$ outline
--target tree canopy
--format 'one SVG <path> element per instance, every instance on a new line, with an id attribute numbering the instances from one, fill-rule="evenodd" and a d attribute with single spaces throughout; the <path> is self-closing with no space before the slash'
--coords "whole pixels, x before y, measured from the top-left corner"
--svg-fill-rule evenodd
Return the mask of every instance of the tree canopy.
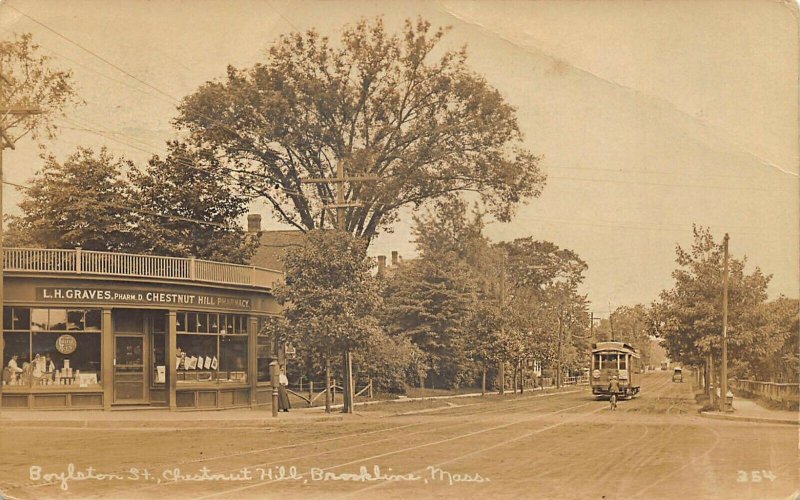
<path id="1" fill-rule="evenodd" d="M 286 283 L 276 288 L 276 296 L 284 305 L 283 315 L 291 326 L 283 337 L 303 347 L 319 364 L 326 360 L 337 360 L 335 356 L 364 347 L 372 337 L 381 333 L 374 315 L 380 300 L 375 279 L 370 272 L 372 264 L 366 255 L 366 247 L 363 241 L 345 232 L 329 230 L 308 231 L 305 244 L 288 252 L 285 259 Z"/>
<path id="2" fill-rule="evenodd" d="M 441 44 L 447 29 L 434 29 L 426 20 L 407 21 L 399 34 L 388 34 L 381 18 L 344 27 L 337 44 L 313 30 L 283 35 L 270 47 L 266 60 L 246 69 L 229 68 L 225 82 L 208 82 L 183 100 L 176 123 L 198 147 L 207 149 L 220 159 L 220 167 L 237 176 L 244 194 L 266 200 L 279 220 L 304 230 L 326 227 L 325 204 L 335 196 L 333 183 L 301 184 L 303 178 L 334 177 L 338 161 L 345 163 L 347 175 L 377 174 L 379 181 L 346 186 L 345 200 L 360 202 L 360 206 L 347 209 L 345 230 L 370 241 L 379 231 L 389 229 L 397 219 L 401 207 L 418 205 L 451 192 L 474 191 L 497 218 L 507 222 L 521 201 L 539 195 L 546 179 L 538 167 L 539 157 L 524 149 L 515 111 L 487 81 L 468 67 L 466 50 L 446 50 Z"/>
<path id="3" fill-rule="evenodd" d="M 247 212 L 249 200 L 244 196 L 237 194 L 224 170 L 218 168 L 218 161 L 206 152 L 191 150 L 185 143 L 169 142 L 166 158 L 152 157 L 145 168 L 131 171 L 130 176 L 134 199 L 133 208 L 139 211 L 138 230 L 141 240 L 142 251 L 158 255 L 188 256 L 217 261 L 247 263 L 254 253 L 258 244 L 258 236 L 248 235 L 236 220 Z"/>
<path id="4" fill-rule="evenodd" d="M 60 115 L 67 106 L 79 102 L 72 81 L 71 71 L 56 70 L 51 67 L 52 59 L 39 53 L 40 47 L 33 42 L 31 33 L 16 36 L 14 40 L 0 40 L 0 105 L 18 108 L 36 108 L 39 112 L 35 114 L 26 114 L 0 113 L 0 129 L 3 135 L 4 147 L 13 147 L 18 140 L 28 134 L 34 139 L 54 137 L 56 132 L 55 118 Z"/>
<path id="5" fill-rule="evenodd" d="M 676 248 L 676 261 L 678 268 L 672 273 L 676 283 L 673 288 L 662 292 L 659 303 L 655 305 L 658 330 L 663 336 L 669 357 L 680 362 L 697 366 L 703 364 L 706 354 L 712 352 L 717 359 L 720 354 L 722 331 L 723 253 L 722 244 L 716 243 L 710 230 L 696 225 L 693 229 L 694 241 L 689 249 Z M 745 273 L 746 259 L 729 258 L 729 321 L 728 334 L 729 356 L 733 366 L 751 358 L 754 347 L 764 341 L 756 336 L 763 319 L 760 310 L 767 297 L 767 288 L 770 278 L 757 267 L 749 274 Z"/>
<path id="6" fill-rule="evenodd" d="M 21 215 L 9 217 L 8 245 L 50 248 L 72 248 L 80 246 L 87 250 L 125 252 L 184 257 L 190 256 L 226 262 L 245 263 L 254 252 L 258 241 L 248 236 L 235 220 L 247 210 L 247 199 L 234 194 L 220 171 L 212 168 L 214 160 L 191 154 L 183 144 L 171 143 L 167 158 L 153 157 L 146 168 L 140 170 L 124 157 L 116 157 L 103 148 L 98 153 L 88 148 L 80 148 L 61 162 L 51 154 L 44 158 L 44 165 L 32 178 L 20 204 Z M 186 164 L 185 157 L 193 157 L 193 163 Z"/>
<path id="7" fill-rule="evenodd" d="M 138 251 L 141 241 L 137 234 L 136 215 L 131 209 L 133 202 L 129 184 L 123 179 L 122 171 L 133 166 L 127 159 L 113 156 L 104 148 L 97 153 L 87 148 L 79 148 L 61 163 L 51 154 L 44 159 L 44 165 L 31 180 L 22 200 L 19 204 L 22 214 L 18 216 L 9 216 L 8 246 L 28 246 L 48 248 L 74 248 L 79 245 L 88 250 L 128 252 Z"/>

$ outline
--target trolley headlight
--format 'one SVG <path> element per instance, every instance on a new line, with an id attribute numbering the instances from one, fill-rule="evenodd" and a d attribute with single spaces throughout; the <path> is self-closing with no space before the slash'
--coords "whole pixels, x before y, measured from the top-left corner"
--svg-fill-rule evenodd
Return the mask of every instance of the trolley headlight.
<path id="1" fill-rule="evenodd" d="M 596 369 L 593 372 L 593 377 L 596 378 L 600 378 L 600 374 L 601 374 L 600 370 Z"/>

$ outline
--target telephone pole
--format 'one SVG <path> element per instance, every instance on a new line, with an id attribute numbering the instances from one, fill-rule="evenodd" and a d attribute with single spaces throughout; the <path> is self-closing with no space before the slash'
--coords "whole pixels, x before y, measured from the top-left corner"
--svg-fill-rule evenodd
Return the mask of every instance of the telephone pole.
<path id="1" fill-rule="evenodd" d="M 506 284 L 506 260 L 505 251 L 501 251 L 501 266 L 500 279 L 499 302 L 501 317 L 504 317 L 503 310 L 505 304 Z M 501 358 L 498 369 L 499 389 L 499 394 L 504 395 L 505 383 L 505 359 Z M 501 320 L 500 331 L 500 338 L 504 339 L 504 325 Z"/>
<path id="2" fill-rule="evenodd" d="M 722 344 L 721 376 L 720 385 L 720 411 L 727 411 L 727 334 L 728 312 L 728 290 L 729 268 L 728 257 L 729 235 L 726 233 L 723 240 L 724 254 L 723 277 L 723 292 L 722 305 L 723 309 Z"/>
<path id="3" fill-rule="evenodd" d="M 563 325 L 561 309 L 559 307 L 558 322 L 557 354 L 556 386 L 557 388 L 561 388 L 561 384 L 562 376 L 561 372 L 562 368 L 562 335 Z"/>
<path id="4" fill-rule="evenodd" d="M 3 200 L 4 175 L 3 170 L 3 153 L 5 149 L 15 149 L 15 141 L 10 138 L 5 122 L 5 117 L 10 115 L 26 117 L 32 115 L 41 114 L 41 110 L 37 107 L 15 106 L 8 106 L 4 102 L 0 109 L 0 315 L 4 309 L 4 244 L 3 221 L 4 217 Z M 0 366 L 4 357 L 4 338 L 0 334 Z M 2 408 L 2 391 L 3 393 L 2 381 L 0 381 L 0 411 Z M 0 81 L 7 84 L 9 80 L 0 72 Z"/>
<path id="5" fill-rule="evenodd" d="M 376 175 L 354 176 L 346 177 L 343 162 L 341 159 L 337 162 L 336 177 L 330 178 L 315 178 L 301 179 L 300 183 L 317 184 L 336 184 L 336 203 L 326 204 L 325 208 L 336 208 L 336 226 L 338 230 L 343 232 L 347 230 L 346 223 L 346 209 L 361 206 L 360 202 L 346 202 L 345 195 L 345 183 L 351 183 L 375 181 L 379 179 Z M 344 355 L 344 384 L 343 391 L 344 401 L 343 412 L 348 413 L 353 413 L 353 407 L 355 390 L 352 372 L 352 354 L 348 350 Z M 326 361 L 326 405 L 326 411 L 329 411 L 328 403 L 330 390 L 330 373 L 328 361 Z"/>

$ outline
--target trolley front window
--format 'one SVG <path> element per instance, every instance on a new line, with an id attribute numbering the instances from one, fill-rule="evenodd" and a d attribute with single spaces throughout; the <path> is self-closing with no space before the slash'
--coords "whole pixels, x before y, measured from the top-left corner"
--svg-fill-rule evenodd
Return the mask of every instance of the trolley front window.
<path id="1" fill-rule="evenodd" d="M 598 367 L 599 369 L 608 368 L 618 368 L 618 354 L 614 353 L 610 354 L 599 354 L 600 360 Z"/>

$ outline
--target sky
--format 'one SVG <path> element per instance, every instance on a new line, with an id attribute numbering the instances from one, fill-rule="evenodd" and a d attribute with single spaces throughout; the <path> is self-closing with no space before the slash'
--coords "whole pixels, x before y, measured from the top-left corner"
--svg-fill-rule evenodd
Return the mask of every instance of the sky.
<path id="1" fill-rule="evenodd" d="M 676 245 L 690 245 L 693 223 L 709 227 L 719 241 L 729 232 L 731 253 L 773 275 L 769 295 L 800 296 L 800 203 L 798 177 L 798 10 L 794 4 L 778 0 L 718 1 L 440 1 L 422 2 L 149 0 L 104 2 L 97 0 L 0 0 L 0 36 L 30 32 L 57 68 L 71 69 L 83 104 L 59 120 L 61 134 L 45 146 L 60 159 L 82 146 L 106 147 L 139 163 L 164 150 L 164 142 L 175 136 L 170 123 L 178 100 L 207 81 L 223 78 L 227 65 L 244 68 L 264 59 L 266 49 L 280 34 L 313 28 L 336 39 L 343 25 L 382 14 L 388 29 L 399 30 L 404 19 L 422 16 L 437 26 L 453 27 L 443 42 L 447 47 L 467 46 L 470 66 L 488 80 L 516 109 L 527 149 L 544 157 L 541 164 L 549 179 L 541 197 L 525 202 L 511 223 L 489 223 L 485 232 L 494 242 L 530 236 L 576 251 L 590 266 L 583 287 L 597 316 L 605 316 L 610 308 L 654 301 L 662 289 L 671 287 Z M 6 181 L 25 184 L 42 165 L 35 143 L 22 143 L 3 154 Z M 370 246 L 373 256 L 398 250 L 405 259 L 415 256 L 409 229 L 411 215 L 406 211 L 392 234 L 383 234 Z M 4 186 L 4 209 L 14 214 L 21 196 L 13 187 Z M 264 205 L 254 205 L 251 210 L 263 214 L 266 228 L 279 228 Z"/>

